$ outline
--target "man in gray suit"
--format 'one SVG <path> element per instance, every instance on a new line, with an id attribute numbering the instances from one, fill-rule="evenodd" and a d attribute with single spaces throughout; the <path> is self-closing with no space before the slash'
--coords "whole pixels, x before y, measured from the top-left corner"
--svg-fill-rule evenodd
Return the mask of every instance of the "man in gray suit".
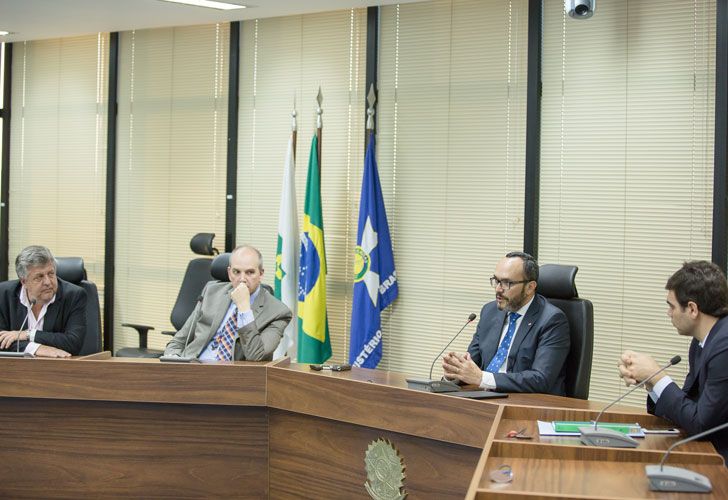
<path id="1" fill-rule="evenodd" d="M 168 356 L 178 356 L 210 361 L 241 360 L 257 361 L 270 360 L 282 337 L 283 332 L 293 316 L 290 310 L 260 285 L 264 272 L 261 253 L 252 246 L 239 246 L 231 253 L 228 271 L 229 282 L 210 282 L 204 288 L 200 300 L 187 321 L 168 344 L 164 354 Z"/>
<path id="2" fill-rule="evenodd" d="M 538 274 L 538 265 L 534 258 L 527 253 L 511 252 L 500 261 L 490 282 L 496 292 L 496 300 L 485 305 L 481 311 L 480 320 L 472 341 L 466 353 L 449 352 L 442 360 L 445 377 L 460 383 L 477 385 L 482 388 L 504 392 L 529 392 L 565 395 L 565 363 L 570 347 L 570 337 L 567 319 L 561 310 L 536 293 Z"/>

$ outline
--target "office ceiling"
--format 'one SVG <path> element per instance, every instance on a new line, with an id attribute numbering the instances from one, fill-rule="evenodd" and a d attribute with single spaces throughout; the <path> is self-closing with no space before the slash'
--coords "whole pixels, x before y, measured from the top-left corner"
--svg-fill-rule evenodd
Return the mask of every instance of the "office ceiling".
<path id="1" fill-rule="evenodd" d="M 171 3 L 157 0 L 0 0 L 0 30 L 10 31 L 11 35 L 0 37 L 0 41 L 11 42 L 74 36 L 100 32 L 108 32 L 160 27 L 192 25 L 328 11 L 347 8 L 412 2 L 417 0 L 226 0 L 232 3 L 246 4 L 249 8 L 224 11 Z"/>

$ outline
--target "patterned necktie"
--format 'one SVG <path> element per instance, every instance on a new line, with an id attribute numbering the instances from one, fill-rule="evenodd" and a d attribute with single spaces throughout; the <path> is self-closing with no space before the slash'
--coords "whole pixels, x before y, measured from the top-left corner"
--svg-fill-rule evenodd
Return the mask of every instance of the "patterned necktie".
<path id="1" fill-rule="evenodd" d="M 507 331 L 495 355 L 488 365 L 485 371 L 493 373 L 497 373 L 504 362 L 508 353 L 510 346 L 515 335 L 517 321 L 521 315 L 517 313 L 513 312 L 509 314 L 509 323 Z"/>
<path id="2" fill-rule="evenodd" d="M 238 310 L 236 306 L 225 324 L 223 329 L 219 331 L 214 340 L 213 347 L 216 348 L 216 358 L 219 360 L 225 360 L 229 361 L 233 359 L 233 348 L 237 331 L 237 322 Z"/>

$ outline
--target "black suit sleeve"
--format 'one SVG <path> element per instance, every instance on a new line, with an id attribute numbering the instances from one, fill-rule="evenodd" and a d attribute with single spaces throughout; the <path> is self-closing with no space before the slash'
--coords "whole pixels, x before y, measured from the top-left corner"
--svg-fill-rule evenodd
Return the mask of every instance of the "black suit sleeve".
<path id="1" fill-rule="evenodd" d="M 694 435 L 728 421 L 728 345 L 724 345 L 722 349 L 717 352 L 713 352 L 711 357 L 702 368 L 705 372 L 705 380 L 700 392 L 697 396 L 691 397 L 674 383 L 669 384 L 663 391 L 656 403 L 652 403 L 651 399 L 648 395 L 648 411 L 652 410 L 656 415 L 667 419 L 686 431 L 690 435 Z"/>
<path id="2" fill-rule="evenodd" d="M 60 306 L 59 315 L 56 322 L 57 328 L 62 331 L 36 331 L 35 338 L 35 342 L 45 345 L 51 346 L 68 352 L 73 355 L 78 355 L 82 348 L 86 330 L 86 308 L 87 298 L 85 290 L 75 287 L 68 289 L 65 293 L 63 302 Z"/>
<path id="3" fill-rule="evenodd" d="M 12 295 L 9 288 L 7 287 L 8 283 L 6 282 L 2 285 L 6 285 L 1 295 L 2 302 L 0 305 L 0 331 L 9 331 L 18 329 L 19 325 L 14 327 L 11 313 L 13 306 Z M 11 343 L 4 351 L 15 351 L 18 349 L 17 345 L 17 341 Z M 20 342 L 19 350 L 23 351 L 28 342 Z"/>

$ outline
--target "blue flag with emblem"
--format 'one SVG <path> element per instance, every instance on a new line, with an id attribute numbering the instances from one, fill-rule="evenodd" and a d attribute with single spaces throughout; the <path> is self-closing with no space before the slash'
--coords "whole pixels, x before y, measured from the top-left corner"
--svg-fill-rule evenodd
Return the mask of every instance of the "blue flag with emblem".
<path id="1" fill-rule="evenodd" d="M 354 252 L 354 282 L 349 361 L 353 366 L 371 368 L 375 368 L 381 359 L 382 351 L 381 312 L 395 300 L 398 294 L 398 287 L 391 242 L 387 219 L 375 157 L 375 137 L 372 132 L 366 153 L 360 203 L 357 239 L 357 245 Z"/>

